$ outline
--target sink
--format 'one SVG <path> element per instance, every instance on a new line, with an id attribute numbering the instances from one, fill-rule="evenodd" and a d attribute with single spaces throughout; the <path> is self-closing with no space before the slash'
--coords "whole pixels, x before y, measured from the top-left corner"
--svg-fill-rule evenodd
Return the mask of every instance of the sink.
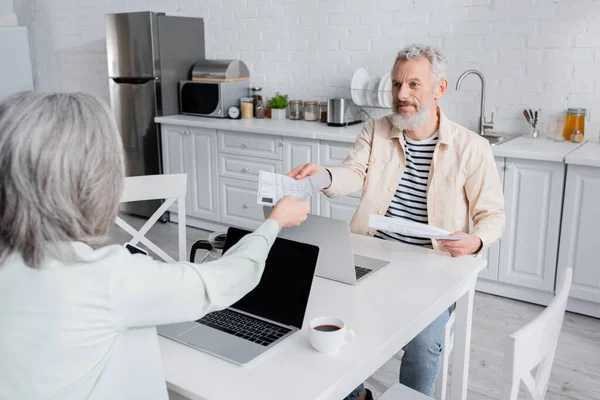
<path id="1" fill-rule="evenodd" d="M 484 138 L 488 140 L 491 146 L 494 146 L 508 141 L 513 139 L 515 137 L 505 136 L 485 135 Z"/>

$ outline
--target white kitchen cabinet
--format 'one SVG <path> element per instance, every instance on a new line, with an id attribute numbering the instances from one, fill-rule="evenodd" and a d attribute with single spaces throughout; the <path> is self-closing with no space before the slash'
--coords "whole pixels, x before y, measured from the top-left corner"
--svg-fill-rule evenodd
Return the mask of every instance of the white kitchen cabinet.
<path id="1" fill-rule="evenodd" d="M 297 166 L 308 163 L 319 163 L 319 143 L 317 140 L 292 138 L 288 139 L 287 138 L 282 141 L 283 155 L 283 173 L 285 174 Z M 319 194 L 310 198 L 310 203 L 311 213 L 318 215 L 320 214 L 320 199 L 323 195 Z"/>
<path id="2" fill-rule="evenodd" d="M 321 215 L 327 217 L 343 220 L 350 222 L 358 206 L 360 199 L 356 197 L 351 197 L 329 198 L 323 195 L 321 198 Z"/>
<path id="3" fill-rule="evenodd" d="M 257 196 L 258 182 L 219 177 L 219 197 L 221 206 L 220 222 L 227 225 L 231 225 L 252 230 L 255 229 L 263 223 L 265 219 L 262 205 L 257 204 Z"/>
<path id="4" fill-rule="evenodd" d="M 245 180 L 249 180 L 258 182 L 259 178 L 259 172 L 262 171 L 281 174 L 282 172 L 282 161 L 267 159 L 263 159 L 222 153 L 218 155 L 219 169 L 219 176 L 228 177 Z"/>
<path id="5" fill-rule="evenodd" d="M 217 197 L 216 130 L 203 128 L 196 128 L 172 126 L 162 126 L 162 140 L 163 168 L 165 174 L 186 173 L 188 180 L 186 203 L 186 214 L 192 217 L 217 221 L 219 216 Z M 176 206 L 171 206 L 169 211 L 174 213 L 178 212 Z"/>
<path id="6" fill-rule="evenodd" d="M 568 165 L 564 203 L 558 267 L 561 272 L 568 267 L 573 267 L 573 280 L 570 295 L 571 299 L 578 299 L 586 302 L 595 303 L 596 316 L 600 318 L 600 247 L 598 243 L 598 230 L 600 226 L 600 167 L 595 167 L 575 165 Z"/>
<path id="7" fill-rule="evenodd" d="M 491 280 L 498 280 L 499 265 L 500 249 L 501 243 L 501 239 L 499 239 L 486 250 L 483 255 L 483 258 L 487 260 L 488 262 L 485 268 L 480 272 L 479 277 L 480 278 Z M 495 159 L 501 183 L 504 188 L 505 158 L 501 157 L 496 157 Z"/>
<path id="8" fill-rule="evenodd" d="M 319 156 L 320 164 L 326 167 L 336 167 L 340 165 L 348 155 L 354 143 L 342 142 L 321 141 L 320 144 Z M 362 191 L 349 194 L 348 196 L 356 198 L 361 198 Z"/>
<path id="9" fill-rule="evenodd" d="M 565 167 L 563 163 L 506 158 L 504 189 L 506 224 L 500 250 L 498 281 L 514 285 L 536 289 L 547 292 L 552 292 L 554 288 L 560 224 Z"/>
<path id="10" fill-rule="evenodd" d="M 242 132 L 226 131 L 219 131 L 218 140 L 218 150 L 223 153 L 238 154 L 248 156 L 281 160 L 282 158 L 282 137 L 278 136 L 266 135 Z"/>

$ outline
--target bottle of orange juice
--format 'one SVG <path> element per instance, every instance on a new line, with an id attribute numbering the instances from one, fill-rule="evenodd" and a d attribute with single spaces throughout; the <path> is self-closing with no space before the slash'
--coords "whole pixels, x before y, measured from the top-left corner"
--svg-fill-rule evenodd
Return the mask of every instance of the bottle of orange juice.
<path id="1" fill-rule="evenodd" d="M 565 122 L 563 132 L 563 136 L 565 140 L 569 141 L 572 133 L 577 130 L 581 132 L 582 135 L 584 135 L 584 129 L 586 113 L 586 108 L 568 108 L 567 110 Z"/>

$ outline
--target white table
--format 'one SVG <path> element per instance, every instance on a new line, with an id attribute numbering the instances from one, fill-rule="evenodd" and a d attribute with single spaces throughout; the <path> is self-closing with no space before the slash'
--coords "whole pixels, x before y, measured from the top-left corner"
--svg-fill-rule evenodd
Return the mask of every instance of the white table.
<path id="1" fill-rule="evenodd" d="M 354 287 L 315 276 L 302 331 L 244 367 L 239 367 L 160 336 L 159 341 L 167 385 L 170 390 L 192 399 L 223 400 L 254 398 L 279 400 L 284 398 L 291 400 L 323 399 L 341 400 L 372 374 L 453 303 L 457 301 L 451 399 L 466 399 L 473 298 L 477 276 L 486 261 L 468 256 L 456 259 L 433 251 L 353 234 L 354 251 L 358 254 L 390 260 L 391 264 Z M 310 346 L 307 334 L 308 320 L 324 314 L 341 318 L 356 334 L 355 343 L 336 355 L 320 354 Z"/>

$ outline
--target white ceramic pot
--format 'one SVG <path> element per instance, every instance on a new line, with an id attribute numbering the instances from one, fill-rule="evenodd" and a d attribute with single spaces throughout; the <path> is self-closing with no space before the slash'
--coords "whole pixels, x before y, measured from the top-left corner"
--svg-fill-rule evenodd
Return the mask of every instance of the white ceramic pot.
<path id="1" fill-rule="evenodd" d="M 286 109 L 272 109 L 271 112 L 271 118 L 275 120 L 282 120 L 286 119 Z"/>

